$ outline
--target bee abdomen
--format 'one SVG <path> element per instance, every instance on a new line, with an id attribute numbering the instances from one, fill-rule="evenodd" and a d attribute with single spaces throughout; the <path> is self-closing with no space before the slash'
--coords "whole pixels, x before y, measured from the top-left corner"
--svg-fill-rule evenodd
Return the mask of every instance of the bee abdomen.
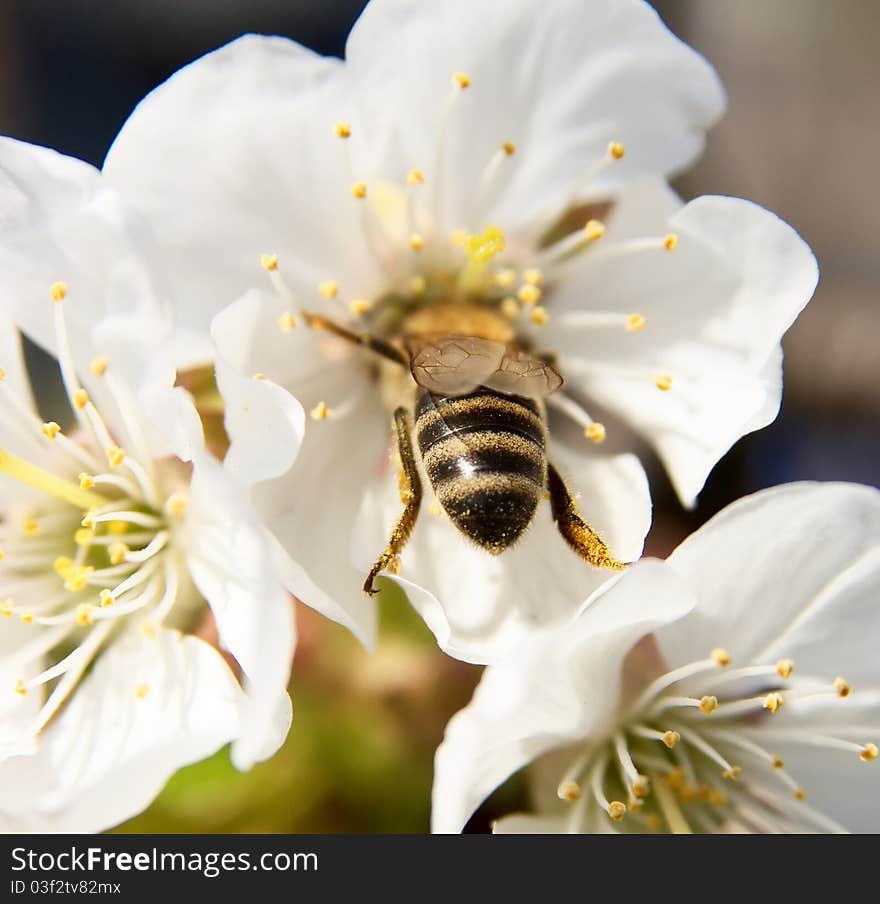
<path id="1" fill-rule="evenodd" d="M 544 489 L 546 477 L 545 428 L 538 406 L 529 399 L 500 394 L 483 388 L 460 398 L 444 398 L 420 391 L 416 409 L 416 429 L 418 443 L 426 471 L 440 503 L 458 529 L 491 553 L 500 553 L 518 539 L 531 521 Z"/>

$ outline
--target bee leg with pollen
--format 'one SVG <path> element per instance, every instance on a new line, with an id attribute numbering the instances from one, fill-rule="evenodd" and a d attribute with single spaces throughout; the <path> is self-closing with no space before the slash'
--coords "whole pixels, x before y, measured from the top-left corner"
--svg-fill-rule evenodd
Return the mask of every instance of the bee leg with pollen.
<path id="1" fill-rule="evenodd" d="M 409 357 L 393 345 L 366 332 L 357 333 L 321 315 L 305 311 L 302 316 L 310 328 L 329 332 L 353 344 L 362 346 L 405 367 L 409 368 Z"/>
<path id="2" fill-rule="evenodd" d="M 607 546 L 601 539 L 583 520 L 578 514 L 575 501 L 554 465 L 548 463 L 547 486 L 549 492 L 552 516 L 562 536 L 568 544 L 579 556 L 592 565 L 613 570 L 621 570 L 627 565 L 613 557 Z"/>
<path id="3" fill-rule="evenodd" d="M 411 432 L 408 411 L 403 407 L 398 407 L 394 413 L 394 419 L 401 465 L 399 484 L 401 501 L 404 505 L 404 510 L 392 531 L 391 536 L 385 550 L 372 567 L 363 586 L 364 591 L 371 595 L 378 593 L 373 581 L 381 571 L 393 568 L 398 562 L 398 557 L 409 538 L 416 522 L 422 498 L 422 487 L 411 439 Z"/>

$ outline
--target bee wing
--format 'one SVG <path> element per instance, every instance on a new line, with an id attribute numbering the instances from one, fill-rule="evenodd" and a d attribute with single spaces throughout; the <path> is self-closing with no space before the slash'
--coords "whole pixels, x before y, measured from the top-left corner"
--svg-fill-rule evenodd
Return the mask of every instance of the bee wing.
<path id="1" fill-rule="evenodd" d="M 507 350 L 497 369 L 483 384 L 490 388 L 502 393 L 530 397 L 539 397 L 551 394 L 562 386 L 563 379 L 552 366 L 544 361 L 525 352 Z"/>
<path id="2" fill-rule="evenodd" d="M 434 342 L 427 342 L 412 356 L 410 365 L 412 376 L 419 385 L 433 393 L 446 396 L 463 395 L 486 383 L 501 367 L 508 351 L 504 344 L 476 337 L 447 336 Z"/>

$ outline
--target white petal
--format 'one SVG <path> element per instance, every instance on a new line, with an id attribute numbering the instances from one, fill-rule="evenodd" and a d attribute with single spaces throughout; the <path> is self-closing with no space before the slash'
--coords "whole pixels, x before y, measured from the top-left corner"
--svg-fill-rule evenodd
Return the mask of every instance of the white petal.
<path id="1" fill-rule="evenodd" d="M 817 277 L 816 263 L 806 244 L 781 220 L 754 204 L 734 198 L 704 197 L 690 203 L 669 220 L 665 228 L 680 235 L 678 247 L 670 253 L 660 248 L 619 253 L 613 242 L 586 255 L 553 297 L 560 312 L 551 338 L 565 355 L 565 373 L 570 382 L 625 419 L 656 446 L 685 505 L 692 504 L 712 467 L 739 437 L 771 421 L 778 409 L 780 391 L 779 340 L 813 293 Z M 644 314 L 647 326 L 640 333 L 584 326 L 579 310 L 586 296 L 597 309 Z M 672 389 L 661 393 L 653 383 L 661 373 L 672 376 Z"/>
<path id="2" fill-rule="evenodd" d="M 286 690 L 295 648 L 295 633 L 292 603 L 274 570 L 271 548 L 263 528 L 245 500 L 246 496 L 220 464 L 203 454 L 194 461 L 190 504 L 186 524 L 189 568 L 193 579 L 215 616 L 221 644 L 233 654 L 243 670 L 246 699 L 242 716 L 241 737 L 233 744 L 233 762 L 242 770 L 274 753 L 283 741 L 290 723 L 290 708 Z"/>
<path id="3" fill-rule="evenodd" d="M 317 299 L 316 283 L 337 278 L 348 297 L 371 297 L 375 277 L 360 228 L 359 211 L 349 191 L 352 180 L 345 143 L 333 134 L 334 121 L 351 117 L 340 61 L 321 57 L 285 38 L 247 35 L 185 67 L 140 103 L 116 139 L 103 168 L 108 179 L 155 226 L 163 254 L 163 270 L 174 287 L 181 324 L 206 334 L 212 316 L 252 287 L 268 284 L 259 262 L 261 253 L 278 253 L 287 278 L 298 289 L 309 288 Z"/>
<path id="4" fill-rule="evenodd" d="M 164 630 L 150 640 L 133 631 L 120 637 L 102 658 L 40 740 L 38 753 L 30 757 L 18 757 L 5 763 L 0 791 L 0 816 L 9 831 L 98 832 L 117 824 L 146 808 L 175 770 L 208 756 L 237 735 L 241 692 L 228 667 L 218 653 L 202 641 Z"/>
<path id="5" fill-rule="evenodd" d="M 879 629 L 876 595 L 880 565 L 880 491 L 852 484 L 797 483 L 756 493 L 727 507 L 678 547 L 667 562 L 689 583 L 700 601 L 698 609 L 683 623 L 660 633 L 661 646 L 672 666 L 698 658 L 715 647 L 724 647 L 742 664 L 751 661 L 773 664 L 779 658 L 794 658 L 799 673 L 832 679 L 840 673 L 854 684 L 876 683 L 875 657 L 868 638 L 876 637 Z"/>
<path id="6" fill-rule="evenodd" d="M 349 37 L 346 54 L 366 129 L 387 131 L 397 154 L 384 165 L 404 174 L 411 165 L 425 168 L 427 185 L 442 182 L 445 226 L 465 226 L 482 170 L 506 139 L 518 145 L 515 156 L 502 162 L 501 191 L 488 220 L 508 226 L 525 223 L 546 210 L 557 212 L 574 194 L 590 166 L 603 159 L 609 141 L 622 141 L 628 149 L 624 159 L 590 182 L 587 191 L 594 197 L 605 195 L 639 173 L 678 170 L 701 151 L 704 131 L 723 111 L 723 95 L 714 71 L 704 60 L 670 34 L 647 4 L 604 0 L 558 0 L 536 12 L 534 5 L 524 0 L 498 0 L 478 4 L 457 0 L 424 7 L 397 0 L 370 2 Z M 467 73 L 472 82 L 451 110 L 442 172 L 433 169 L 441 120 L 455 70 Z"/>
<path id="7" fill-rule="evenodd" d="M 550 630 L 538 631 L 505 661 L 487 668 L 470 704 L 451 719 L 435 758 L 435 777 L 432 798 L 432 829 L 436 832 L 459 832 L 475 808 L 501 782 L 540 754 L 573 741 L 603 734 L 619 708 L 622 663 L 627 652 L 646 634 L 685 615 L 695 602 L 685 585 L 662 563 L 646 560 L 631 568 L 592 600 L 575 621 Z"/>
<path id="8" fill-rule="evenodd" d="M 0 366 L 9 391 L 29 410 L 33 410 L 34 406 L 30 380 L 26 370 L 20 334 L 13 321 L 0 309 Z"/>

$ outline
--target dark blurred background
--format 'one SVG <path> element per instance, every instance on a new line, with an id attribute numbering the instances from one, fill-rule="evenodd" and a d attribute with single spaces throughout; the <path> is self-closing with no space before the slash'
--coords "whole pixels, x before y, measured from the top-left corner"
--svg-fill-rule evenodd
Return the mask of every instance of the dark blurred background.
<path id="1" fill-rule="evenodd" d="M 736 0 L 669 0 L 655 4 L 672 30 L 709 58 L 719 71 L 729 96 L 729 112 L 710 136 L 706 155 L 675 184 L 686 199 L 705 193 L 740 195 L 775 211 L 802 233 L 818 258 L 822 274 L 816 297 L 786 337 L 785 397 L 781 416 L 772 426 L 741 441 L 712 474 L 695 512 L 682 512 L 657 465 L 653 463 L 656 513 L 648 550 L 662 556 L 722 506 L 756 489 L 791 480 L 851 480 L 880 486 L 880 334 L 878 316 L 880 205 L 880 125 L 876 90 L 880 82 L 880 5 L 872 0 Z M 466 702 L 480 670 L 448 660 L 400 599 L 386 602 L 378 654 L 368 659 L 345 633 L 303 609 L 298 616 L 302 640 L 295 667 L 295 723 L 288 742 L 276 758 L 243 776 L 233 772 L 224 753 L 181 772 L 147 812 L 121 828 L 128 831 L 183 832 L 403 832 L 427 830 L 432 756 L 449 715 Z M 53 147 L 99 166 L 111 142 L 138 99 L 184 64 L 247 31 L 287 35 L 323 53 L 342 55 L 345 37 L 363 4 L 354 0 L 90 0 L 4 0 L 0 6 L 0 133 Z M 514 780 L 489 802 L 471 822 L 471 830 L 485 832 L 494 813 L 507 811 L 521 799 L 522 785 Z M 33 375 L 50 386 L 54 373 L 47 360 L 31 352 Z"/>

